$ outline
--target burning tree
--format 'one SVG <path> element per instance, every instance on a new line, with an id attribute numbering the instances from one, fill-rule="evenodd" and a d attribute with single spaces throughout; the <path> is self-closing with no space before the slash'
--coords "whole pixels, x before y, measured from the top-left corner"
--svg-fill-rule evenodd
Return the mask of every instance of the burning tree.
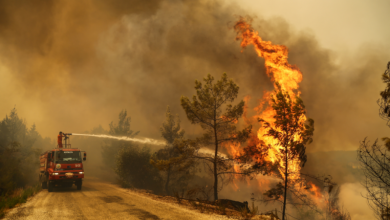
<path id="1" fill-rule="evenodd" d="M 285 219 L 285 212 L 287 201 L 287 191 L 289 188 L 294 189 L 296 188 L 299 180 L 300 171 L 300 167 L 303 167 L 307 159 L 305 152 L 305 144 L 311 143 L 314 129 L 314 122 L 312 119 L 308 119 L 309 124 L 305 124 L 306 119 L 305 114 L 305 107 L 302 100 L 298 97 L 295 97 L 295 100 L 285 91 L 281 87 L 277 82 L 276 85 L 275 96 L 272 99 L 272 107 L 275 112 L 273 124 L 263 119 L 259 119 L 263 127 L 268 132 L 264 135 L 271 137 L 276 141 L 273 147 L 275 150 L 275 156 L 279 164 L 278 168 L 284 183 L 279 183 L 276 188 L 271 189 L 264 194 L 278 201 L 281 196 L 283 197 L 283 215 L 282 219 Z"/>
<path id="2" fill-rule="evenodd" d="M 276 45 L 269 41 L 265 41 L 260 37 L 258 32 L 253 29 L 251 25 L 251 19 L 241 17 L 235 24 L 234 28 L 237 33 L 236 39 L 241 41 L 241 47 L 244 48 L 252 44 L 257 54 L 265 60 L 266 73 L 274 83 L 275 92 L 264 92 L 263 101 L 256 109 L 259 113 L 260 122 L 264 125 L 258 130 L 257 135 L 259 140 L 258 149 L 268 148 L 267 160 L 278 167 L 275 174 L 282 179 L 284 183 L 280 183 L 274 188 L 264 193 L 269 197 L 283 203 L 283 220 L 285 217 L 285 212 L 287 200 L 287 189 L 290 195 L 300 200 L 299 204 L 308 205 L 313 208 L 315 207 L 308 197 L 305 195 L 306 181 L 301 175 L 300 171 L 306 162 L 305 145 L 309 143 L 314 130 L 314 121 L 305 117 L 305 108 L 300 97 L 299 84 L 302 80 L 302 74 L 297 66 L 288 63 L 288 48 L 283 45 Z"/>
<path id="3" fill-rule="evenodd" d="M 238 93 L 239 87 L 231 79 L 229 81 L 225 72 L 220 80 L 213 84 L 214 79 L 210 74 L 204 79 L 205 85 L 198 81 L 195 81 L 195 87 L 197 95 L 194 95 L 191 102 L 188 97 L 181 97 L 181 104 L 186 113 L 188 119 L 194 124 L 200 124 L 205 132 L 202 138 L 197 139 L 198 143 L 205 146 L 212 146 L 214 151 L 212 156 L 196 156 L 207 163 L 214 178 L 214 199 L 218 201 L 218 181 L 222 179 L 225 174 L 234 174 L 234 171 L 230 173 L 232 158 L 226 158 L 218 154 L 220 148 L 223 144 L 235 142 L 236 143 L 243 142 L 248 139 L 252 127 L 249 126 L 238 132 L 236 128 L 236 123 L 243 113 L 244 101 L 239 102 L 236 106 L 231 104 L 236 98 Z M 225 112 L 221 109 L 225 106 Z"/>

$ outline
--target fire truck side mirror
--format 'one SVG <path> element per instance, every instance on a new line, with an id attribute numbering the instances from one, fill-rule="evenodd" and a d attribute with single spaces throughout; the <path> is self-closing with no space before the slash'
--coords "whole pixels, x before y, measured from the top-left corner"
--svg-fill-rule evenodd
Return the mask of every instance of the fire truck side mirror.
<path id="1" fill-rule="evenodd" d="M 83 161 L 86 161 L 86 155 L 87 155 L 85 151 L 84 154 Z"/>

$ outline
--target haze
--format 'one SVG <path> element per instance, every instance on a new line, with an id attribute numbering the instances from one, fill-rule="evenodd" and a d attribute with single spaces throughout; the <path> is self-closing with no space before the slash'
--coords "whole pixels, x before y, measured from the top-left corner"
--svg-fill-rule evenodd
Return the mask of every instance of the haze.
<path id="1" fill-rule="evenodd" d="M 316 129 L 313 143 L 307 151 L 355 150 L 360 140 L 367 136 L 372 139 L 388 135 L 388 131 L 384 121 L 379 118 L 376 101 L 385 85 L 381 83 L 380 77 L 389 59 L 389 43 L 390 31 L 386 21 L 390 20 L 390 13 L 386 12 L 390 5 L 388 1 L 293 1 L 184 1 L 127 1 L 126 7 L 121 7 L 118 0 L 105 3 L 84 0 L 79 2 L 63 1 L 26 1 L 22 4 L 8 1 L 0 1 L 0 101 L 2 105 L 0 115 L 6 116 L 14 106 L 29 125 L 36 123 L 39 133 L 54 139 L 59 130 L 66 132 L 85 132 L 99 125 L 107 128 L 109 123 L 116 120 L 120 111 L 126 108 L 132 119 L 132 129 L 141 131 L 139 136 L 160 139 L 159 127 L 164 119 L 164 113 L 167 105 L 171 106 L 172 112 L 179 114 L 184 128 L 189 136 L 196 136 L 200 129 L 190 124 L 180 106 L 179 99 L 181 95 L 190 96 L 194 94 L 194 80 L 201 79 L 209 73 L 218 78 L 224 71 L 240 85 L 240 99 L 249 94 L 252 98 L 249 106 L 252 110 L 258 103 L 263 91 L 272 89 L 272 85 L 265 73 L 263 60 L 257 57 L 252 48 L 241 51 L 231 26 L 238 16 L 251 16 L 255 27 L 263 38 L 277 44 L 285 44 L 290 50 L 289 62 L 298 66 L 303 71 L 303 80 L 301 84 L 302 96 L 307 108 L 308 116 L 314 119 Z"/>
<path id="2" fill-rule="evenodd" d="M 381 81 L 381 76 L 390 60 L 390 11 L 390 2 L 385 0 L 363 1 L 252 0 L 206 1 L 174 0 L 141 0 L 81 1 L 57 0 L 44 1 L 32 0 L 12 1 L 0 0 L 0 116 L 5 117 L 15 106 L 20 117 L 25 118 L 29 126 L 35 123 L 40 134 L 54 139 L 59 131 L 79 133 L 87 132 L 101 124 L 106 130 L 111 121 L 116 122 L 120 111 L 126 109 L 132 120 L 131 129 L 140 132 L 140 137 L 162 140 L 159 128 L 164 120 L 166 107 L 170 106 L 172 112 L 179 115 L 188 139 L 200 135 L 202 129 L 189 123 L 180 105 L 179 97 L 194 95 L 194 80 L 200 80 L 209 73 L 218 79 L 225 71 L 240 87 L 238 101 L 250 95 L 249 114 L 254 115 L 254 108 L 258 105 L 264 91 L 273 90 L 272 84 L 265 72 L 263 59 L 258 57 L 253 48 L 249 47 L 242 51 L 232 26 L 239 16 L 249 16 L 253 18 L 253 25 L 263 39 L 289 47 L 289 63 L 297 65 L 303 73 L 301 90 L 308 117 L 313 118 L 315 122 L 314 142 L 306 148 L 314 160 L 309 158 L 307 167 L 314 173 L 325 172 L 334 176 L 334 180 L 341 185 L 341 200 L 354 219 L 368 219 L 373 216 L 361 195 L 362 189 L 351 171 L 355 156 L 355 152 L 347 159 L 332 153 L 319 153 L 324 151 L 355 151 L 365 136 L 372 140 L 389 135 L 389 129 L 378 114 L 379 92 L 386 87 Z M 235 199 L 245 198 L 256 189 L 245 188 L 243 182 L 242 191 L 234 194 Z M 220 194 L 233 196 L 230 188 Z M 339 161 L 348 164 L 348 168 L 338 166 Z"/>

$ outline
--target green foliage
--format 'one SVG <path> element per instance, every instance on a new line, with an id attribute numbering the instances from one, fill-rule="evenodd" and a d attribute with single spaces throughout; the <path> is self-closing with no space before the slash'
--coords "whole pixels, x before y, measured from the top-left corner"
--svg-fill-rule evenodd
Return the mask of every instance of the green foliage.
<path id="1" fill-rule="evenodd" d="M 187 186 L 193 174 L 193 170 L 195 163 L 194 159 L 189 157 L 181 148 L 181 142 L 184 135 L 184 130 L 181 130 L 180 125 L 180 121 L 178 117 L 175 121 L 175 117 L 172 115 L 168 105 L 166 113 L 166 120 L 160 129 L 163 137 L 166 141 L 167 145 L 153 154 L 149 162 L 155 167 L 161 171 L 165 184 L 165 193 L 171 196 L 173 192 L 177 193 L 184 190 Z"/>
<path id="2" fill-rule="evenodd" d="M 198 81 L 195 81 L 195 87 L 197 95 L 194 95 L 191 102 L 187 97 L 181 97 L 181 104 L 186 113 L 188 119 L 194 124 L 200 124 L 205 131 L 202 142 L 210 145 L 220 145 L 227 142 L 233 142 L 231 141 L 241 142 L 246 140 L 251 130 L 251 125 L 241 131 L 237 131 L 236 127 L 236 123 L 243 113 L 244 101 L 240 101 L 237 105 L 232 105 L 232 103 L 235 99 L 237 97 L 239 88 L 232 80 L 228 80 L 226 72 L 224 73 L 221 79 L 214 84 L 213 83 L 214 79 L 210 74 L 204 79 L 205 85 Z M 225 106 L 225 112 L 222 111 Z"/>
<path id="3" fill-rule="evenodd" d="M 116 173 L 120 182 L 123 187 L 133 187 L 143 189 L 152 190 L 157 193 L 161 192 L 161 178 L 158 169 L 154 168 L 149 162 L 151 157 L 150 148 L 146 147 L 141 148 L 133 142 L 117 140 L 108 140 L 110 141 L 105 141 L 102 147 L 102 158 L 105 166 Z M 110 135 L 117 136 L 135 137 L 140 131 L 134 132 L 130 127 L 130 117 L 126 116 L 128 111 L 124 110 L 119 113 L 118 123 L 111 122 L 109 125 L 110 128 L 108 132 Z M 104 128 L 100 130 L 104 132 Z"/>
<path id="4" fill-rule="evenodd" d="M 120 182 L 123 187 L 133 187 L 141 189 L 145 189 L 154 191 L 156 193 L 160 193 L 162 190 L 161 178 L 158 170 L 149 163 L 151 156 L 150 149 L 146 147 L 141 148 L 133 146 L 121 148 L 116 161 L 116 168 L 115 172 L 118 174 Z"/>
<path id="5" fill-rule="evenodd" d="M 387 69 L 382 75 L 382 81 L 386 84 L 386 88 L 382 91 L 380 93 L 380 97 L 381 97 L 377 102 L 379 106 L 379 116 L 383 119 L 387 121 L 387 125 L 390 126 L 390 63 L 389 61 L 387 65 Z M 383 137 L 382 139 L 385 143 L 386 147 L 390 150 L 390 138 L 388 137 Z"/>
<path id="6" fill-rule="evenodd" d="M 30 129 L 28 129 L 25 121 L 19 117 L 15 108 L 11 110 L 10 115 L 5 117 L 0 123 L 0 194 L 11 193 L 14 189 L 26 186 L 28 184 L 32 184 L 37 181 L 39 162 L 39 155 L 42 149 L 46 149 L 53 144 L 49 138 L 43 139 L 36 129 L 36 125 L 32 125 Z"/>
<path id="7" fill-rule="evenodd" d="M 29 197 L 33 196 L 41 190 L 41 184 L 37 184 L 33 186 L 30 186 L 16 190 L 11 194 L 9 195 L 0 196 L 0 218 L 4 217 L 5 213 L 4 210 L 7 209 L 15 207 L 18 203 L 25 203 Z"/>
<path id="8" fill-rule="evenodd" d="M 194 176 L 196 161 L 191 157 L 193 153 L 193 149 L 189 147 L 187 141 L 178 139 L 171 145 L 159 150 L 151 157 L 150 162 L 153 166 L 160 170 L 163 174 L 165 185 L 165 192 L 170 195 L 173 193 L 182 192 L 187 188 L 189 182 L 192 178 Z"/>
<path id="9" fill-rule="evenodd" d="M 188 119 L 194 124 L 199 124 L 205 132 L 202 138 L 198 138 L 197 141 L 200 145 L 212 147 L 215 152 L 214 156 L 198 157 L 207 163 L 214 178 L 214 199 L 218 200 L 218 191 L 222 185 L 218 186 L 218 180 L 222 180 L 225 174 L 234 172 L 230 163 L 231 161 L 217 155 L 220 147 L 224 144 L 229 143 L 243 142 L 248 138 L 251 131 L 251 126 L 237 132 L 236 123 L 243 113 L 244 101 L 240 101 L 236 106 L 231 103 L 237 98 L 239 87 L 231 79 L 229 81 L 225 72 L 220 80 L 213 84 L 214 79 L 210 74 L 203 80 L 204 84 L 195 80 L 195 85 L 196 95 L 193 96 L 192 101 L 186 97 L 181 97 L 181 105 L 186 113 Z"/>
<path id="10" fill-rule="evenodd" d="M 169 106 L 167 107 L 166 116 L 166 120 L 163 124 L 160 129 L 162 136 L 166 141 L 167 143 L 167 145 L 173 144 L 173 142 L 177 139 L 182 139 L 184 135 L 185 131 L 181 129 L 180 124 L 180 120 L 177 116 L 177 118 L 175 121 L 175 117 L 171 114 Z"/>
<path id="11" fill-rule="evenodd" d="M 385 90 L 380 92 L 381 99 L 382 98 L 385 102 L 385 107 L 389 106 L 390 98 L 390 61 L 387 65 L 387 69 L 382 75 L 382 82 L 386 84 L 386 88 Z M 389 117 L 388 113 L 389 114 L 390 113 L 388 110 L 387 112 L 388 108 L 386 111 L 382 112 Z"/>
<path id="12" fill-rule="evenodd" d="M 137 146 L 135 143 L 126 141 L 114 140 L 109 140 L 104 143 L 102 147 L 102 156 L 105 167 L 111 170 L 114 170 L 116 166 L 116 158 L 120 150 L 124 148 Z M 140 131 L 135 132 L 130 129 L 130 123 L 131 119 L 127 115 L 127 110 L 122 110 L 119 114 L 118 124 L 111 122 L 109 125 L 110 128 L 108 133 L 114 136 L 118 136 L 135 137 Z"/>

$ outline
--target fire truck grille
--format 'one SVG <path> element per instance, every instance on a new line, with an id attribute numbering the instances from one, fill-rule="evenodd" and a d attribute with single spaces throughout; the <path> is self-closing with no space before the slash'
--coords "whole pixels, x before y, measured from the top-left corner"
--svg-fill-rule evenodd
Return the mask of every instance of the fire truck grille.
<path id="1" fill-rule="evenodd" d="M 58 178 L 62 179 L 65 179 L 78 178 L 78 175 L 75 175 L 70 178 L 65 177 L 67 176 L 61 176 Z"/>

